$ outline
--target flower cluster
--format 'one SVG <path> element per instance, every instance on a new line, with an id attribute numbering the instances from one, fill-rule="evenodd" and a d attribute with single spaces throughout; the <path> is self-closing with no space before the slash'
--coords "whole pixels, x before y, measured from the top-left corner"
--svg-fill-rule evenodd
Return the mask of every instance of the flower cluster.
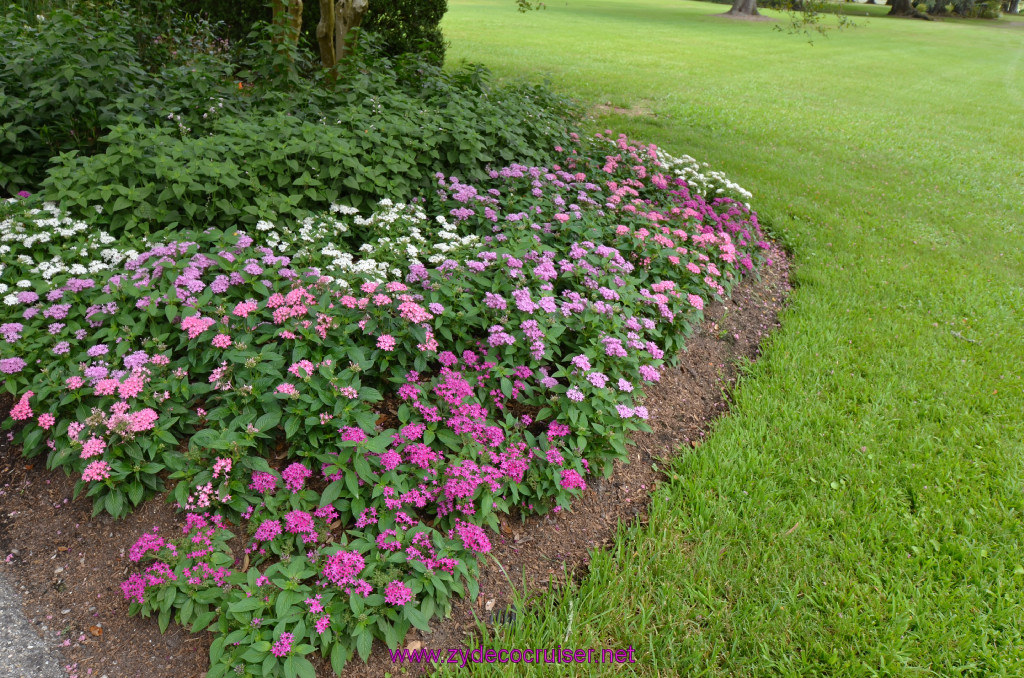
<path id="1" fill-rule="evenodd" d="M 381 201 L 366 219 L 342 205 L 292 226 L 259 221 L 253 229 L 165 234 L 97 271 L 54 270 L 50 276 L 3 255 L 2 262 L 25 272 L 0 307 L 0 374 L 16 397 L 9 421 L 26 454 L 47 453 L 49 464 L 75 473 L 98 509 L 120 516 L 173 481 L 172 497 L 186 513 L 181 540 L 144 535 L 129 554 L 140 567 L 123 585 L 133 610 L 220 633 L 210 657 L 216 666 L 300 664 L 313 648 L 365 657 L 375 636 L 395 645 L 412 625 L 424 628 L 431 615 L 449 609 L 451 597 L 474 589 L 478 558 L 491 550 L 490 534 L 504 513 L 560 511 L 625 454 L 629 433 L 646 428 L 645 385 L 657 381 L 711 300 L 719 299 L 763 260 L 767 244 L 741 190 L 719 175 L 623 137 L 572 138 L 551 168 L 509 164 L 478 185 L 438 174 L 435 194 L 410 202 Z M 231 552 L 229 525 L 237 526 L 243 546 Z"/>

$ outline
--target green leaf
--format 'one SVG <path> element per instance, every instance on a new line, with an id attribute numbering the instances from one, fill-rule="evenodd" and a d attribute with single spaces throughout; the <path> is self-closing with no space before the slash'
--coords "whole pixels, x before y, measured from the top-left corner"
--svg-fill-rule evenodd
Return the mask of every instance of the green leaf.
<path id="1" fill-rule="evenodd" d="M 356 647 L 360 657 L 364 662 L 368 660 L 373 640 L 372 635 L 369 629 L 364 628 L 358 635 L 356 639 Z"/>
<path id="2" fill-rule="evenodd" d="M 340 497 L 344 484 L 343 480 L 338 480 L 330 483 L 324 490 L 321 496 L 320 505 L 322 507 L 332 503 Z"/>
<path id="3" fill-rule="evenodd" d="M 300 417 L 296 416 L 292 416 L 286 421 L 284 429 L 286 438 L 292 438 L 298 430 L 302 422 Z"/>
<path id="4" fill-rule="evenodd" d="M 254 425 L 259 431 L 264 432 L 273 428 L 280 422 L 281 416 L 281 410 L 266 412 L 257 419 Z"/>
<path id="5" fill-rule="evenodd" d="M 336 675 L 340 675 L 346 663 L 346 651 L 341 642 L 339 641 L 334 644 L 330 654 L 330 658 L 331 666 Z"/>
<path id="6" fill-rule="evenodd" d="M 105 507 L 107 512 L 116 517 L 120 517 L 124 507 L 124 494 L 119 490 L 112 490 L 107 495 L 105 499 Z"/>
<path id="7" fill-rule="evenodd" d="M 263 605 L 261 599 L 253 597 L 251 598 L 245 598 L 235 602 L 229 603 L 228 608 L 228 612 L 241 612 L 252 611 L 261 608 Z"/>
<path id="8" fill-rule="evenodd" d="M 425 632 L 431 632 L 428 621 L 428 619 L 419 609 L 407 605 L 404 609 L 404 615 L 415 627 Z"/>
<path id="9" fill-rule="evenodd" d="M 375 478 L 369 464 L 363 455 L 355 455 L 353 458 L 353 463 L 356 473 L 366 482 L 374 482 Z"/>

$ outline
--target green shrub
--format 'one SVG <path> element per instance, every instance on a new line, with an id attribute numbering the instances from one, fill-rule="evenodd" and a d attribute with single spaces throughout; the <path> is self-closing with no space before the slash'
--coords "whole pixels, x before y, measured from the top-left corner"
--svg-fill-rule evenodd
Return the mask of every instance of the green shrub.
<path id="1" fill-rule="evenodd" d="M 333 90 L 302 83 L 294 91 L 219 88 L 215 75 L 196 85 L 192 100 L 151 122 L 131 121 L 115 126 L 103 140 L 104 152 L 90 156 L 67 154 L 57 159 L 43 185 L 42 197 L 70 207 L 88 208 L 88 219 L 118 236 L 125 232 L 142 234 L 177 225 L 200 228 L 298 217 L 336 202 L 362 208 L 375 204 L 381 195 L 403 200 L 431 192 L 436 171 L 474 181 L 487 176 L 487 165 L 501 166 L 516 158 L 543 165 L 571 127 L 574 108 L 542 87 L 512 84 L 492 89 L 487 71 L 476 66 L 449 73 L 419 59 L 390 60 L 369 55 L 370 61 L 357 63 Z M 184 68 L 175 71 L 179 77 L 201 77 L 196 71 Z M 90 208 L 96 204 L 105 208 L 98 216 Z"/>
<path id="2" fill-rule="evenodd" d="M 447 9 L 447 0 L 371 0 L 362 28 L 367 32 L 375 33 L 382 41 L 385 53 L 392 55 L 415 52 L 424 54 L 439 62 L 444 60 L 445 44 L 440 29 L 440 22 Z M 242 41 L 257 22 L 269 22 L 272 15 L 269 3 L 262 0 L 184 0 L 174 5 L 188 15 L 205 17 L 210 23 L 216 25 L 223 36 L 233 41 Z M 303 8 L 303 41 L 306 48 L 317 51 L 315 30 L 320 18 L 319 2 L 305 0 Z M 156 8 L 158 0 L 145 0 Z"/>
<path id="3" fill-rule="evenodd" d="M 919 4 L 919 9 L 933 15 L 957 15 L 968 18 L 999 18 L 1001 11 L 1001 0 L 927 0 Z"/>
<path id="4" fill-rule="evenodd" d="M 14 5 L 0 17 L 0 109 L 0 187 L 10 194 L 25 189 L 33 191 L 45 172 L 47 160 L 60 152 L 77 151 L 84 154 L 96 152 L 101 146 L 100 138 L 119 120 L 139 112 L 142 108 L 140 93 L 151 81 L 140 64 L 127 17 L 111 8 L 99 6 L 83 7 L 92 15 L 89 19 L 59 8 L 39 22 Z"/>
<path id="5" fill-rule="evenodd" d="M 363 25 L 364 31 L 376 33 L 383 42 L 386 53 L 393 55 L 413 52 L 425 54 L 439 62 L 443 61 L 446 44 L 440 29 L 440 22 L 447 10 L 447 0 L 372 0 Z"/>

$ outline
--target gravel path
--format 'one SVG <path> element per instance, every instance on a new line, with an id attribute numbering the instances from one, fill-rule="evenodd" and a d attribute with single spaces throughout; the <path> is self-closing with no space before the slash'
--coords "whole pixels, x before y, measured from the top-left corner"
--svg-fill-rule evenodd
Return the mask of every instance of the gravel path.
<path id="1" fill-rule="evenodd" d="M 65 675 L 62 669 L 63 661 L 59 654 L 49 647 L 45 639 L 39 637 L 36 632 L 22 612 L 21 597 L 9 580 L 0 571 L 0 678 L 63 678 Z"/>

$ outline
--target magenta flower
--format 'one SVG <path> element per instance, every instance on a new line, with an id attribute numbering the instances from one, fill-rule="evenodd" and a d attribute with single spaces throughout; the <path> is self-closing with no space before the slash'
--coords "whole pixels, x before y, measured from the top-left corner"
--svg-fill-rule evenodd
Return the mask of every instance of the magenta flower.
<path id="1" fill-rule="evenodd" d="M 413 597 L 411 589 L 397 579 L 389 583 L 385 589 L 385 602 L 392 605 L 397 606 L 403 605 L 411 601 Z"/>
<path id="2" fill-rule="evenodd" d="M 294 534 L 311 533 L 315 533 L 316 529 L 313 517 L 309 513 L 299 510 L 294 510 L 285 515 L 285 528 L 287 532 Z"/>
<path id="3" fill-rule="evenodd" d="M 566 489 L 578 489 L 582 490 L 586 489 L 586 484 L 582 477 L 574 469 L 563 469 L 561 472 L 561 486 Z"/>
<path id="4" fill-rule="evenodd" d="M 249 487 L 260 494 L 271 493 L 276 489 L 277 483 L 277 479 L 272 473 L 262 472 L 253 472 L 251 482 Z"/>
<path id="5" fill-rule="evenodd" d="M 289 465 L 281 474 L 285 482 L 287 488 L 294 493 L 301 491 L 305 482 L 313 473 L 308 468 L 299 462 L 296 462 Z"/>
<path id="6" fill-rule="evenodd" d="M 128 601 L 136 602 L 140 604 L 144 604 L 145 581 L 142 576 L 136 573 L 132 575 L 121 585 L 124 597 Z"/>
<path id="7" fill-rule="evenodd" d="M 338 586 L 355 583 L 357 575 L 365 568 L 365 561 L 362 555 L 356 551 L 338 551 L 328 557 L 322 571 L 326 579 Z"/>
<path id="8" fill-rule="evenodd" d="M 271 649 L 272 654 L 277 657 L 283 657 L 289 654 L 291 650 L 293 638 L 293 634 L 286 632 L 282 632 L 277 640 Z"/>
<path id="9" fill-rule="evenodd" d="M 385 334 L 378 337 L 377 346 L 380 350 L 390 351 L 394 349 L 396 344 L 396 340 L 393 336 Z"/>
<path id="10" fill-rule="evenodd" d="M 315 626 L 317 633 L 323 634 L 330 626 L 330 615 L 324 615 L 315 622 Z"/>
<path id="11" fill-rule="evenodd" d="M 281 534 L 282 530 L 280 522 L 275 520 L 265 520 L 257 529 L 254 535 L 254 539 L 258 541 L 265 542 L 272 540 Z"/>

